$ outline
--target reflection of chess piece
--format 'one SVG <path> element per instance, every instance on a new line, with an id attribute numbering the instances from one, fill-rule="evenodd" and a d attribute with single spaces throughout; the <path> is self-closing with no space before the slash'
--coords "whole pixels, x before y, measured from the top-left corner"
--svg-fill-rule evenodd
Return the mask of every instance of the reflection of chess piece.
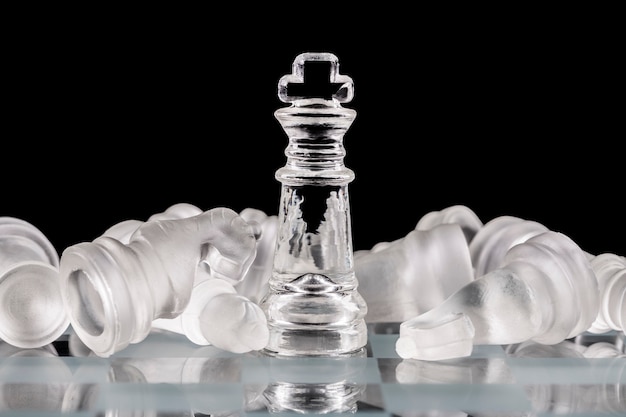
<path id="1" fill-rule="evenodd" d="M 354 86 L 350 77 L 340 74 L 337 56 L 329 53 L 303 53 L 294 58 L 291 74 L 283 76 L 278 83 L 278 94 L 281 101 L 292 105 L 276 110 L 275 116 L 287 134 L 289 142 L 285 152 L 287 159 L 285 166 L 276 171 L 276 179 L 282 183 L 276 246 L 272 273 L 267 294 L 260 303 L 267 316 L 270 335 L 266 351 L 281 355 L 342 355 L 363 349 L 367 342 L 367 330 L 364 318 L 368 308 L 357 290 L 358 282 L 354 272 L 348 186 L 354 177 L 354 172 L 344 165 L 345 151 L 342 138 L 356 117 L 355 110 L 342 107 L 342 103 L 351 102 Z M 310 89 L 316 74 L 322 76 L 326 85 L 316 91 Z M 322 75 L 313 71 L 323 69 Z"/>
<path id="2" fill-rule="evenodd" d="M 562 358 L 575 359 L 578 363 L 576 367 L 577 371 L 567 376 L 565 381 L 561 372 L 554 372 L 554 381 L 548 373 L 536 383 L 524 382 L 524 388 L 528 397 L 537 413 L 586 415 L 591 412 L 595 415 L 623 415 L 626 410 L 626 361 L 616 346 L 606 342 L 596 342 L 586 346 L 567 340 L 551 345 L 544 345 L 532 341 L 528 341 L 506 347 L 506 354 L 511 357 L 531 360 L 535 358 Z M 602 357 L 600 361 L 588 360 Z M 523 366 L 519 360 L 518 366 Z"/>
<path id="3" fill-rule="evenodd" d="M 553 344 L 577 335 L 586 330 L 596 318 L 599 306 L 598 283 L 585 253 L 568 236 L 548 230 L 510 248 L 504 257 L 502 266 L 476 279 L 453 294 L 432 310 L 404 322 L 400 325 L 400 335 L 396 345 L 397 353 L 404 358 L 435 360 L 470 355 L 474 344 L 508 344 L 531 340 L 547 344 Z"/>
<path id="4" fill-rule="evenodd" d="M 423 361 L 411 359 L 404 359 L 395 367 L 395 377 L 398 383 L 405 384 L 498 384 L 513 383 L 514 380 L 504 358 L 455 358 L 445 361 Z"/>
<path id="5" fill-rule="evenodd" d="M 60 294 L 59 261 L 57 252 L 42 232 L 26 221 L 10 217 L 0 217 L 0 339 L 17 347 L 28 348 L 40 347 L 49 344 L 61 336 L 70 323 Z"/>
<path id="6" fill-rule="evenodd" d="M 238 283 L 246 274 L 254 258 L 256 241 L 253 228 L 232 210 L 225 208 L 216 208 L 197 215 L 181 219 L 148 221 L 132 233 L 129 243 L 125 244 L 110 236 L 102 236 L 90 242 L 76 244 L 65 249 L 60 260 L 61 289 L 70 314 L 72 328 L 86 345 L 98 355 L 106 357 L 134 343 L 142 341 L 151 330 L 153 321 L 158 318 L 174 318 L 181 314 L 188 305 L 198 267 L 209 268 L 211 275 L 232 284 Z"/>
<path id="7" fill-rule="evenodd" d="M 274 413 L 289 412 L 305 414 L 352 413 L 357 411 L 357 403 L 362 396 L 365 389 L 365 379 L 364 374 L 367 362 L 366 352 L 360 351 L 351 356 L 336 357 L 282 358 L 267 358 L 269 373 L 269 383 L 263 393 L 269 411 Z"/>
<path id="8" fill-rule="evenodd" d="M 511 357 L 520 358 L 573 358 L 580 359 L 584 358 L 584 353 L 585 347 L 570 340 L 564 340 L 558 343 L 548 345 L 529 340 L 527 340 L 520 343 L 509 344 L 504 347 L 506 354 Z"/>
<path id="9" fill-rule="evenodd" d="M 162 409 L 164 415 L 170 416 L 221 415 L 216 413 L 226 410 L 239 410 L 241 406 L 241 398 L 236 395 L 222 395 L 228 389 L 228 384 L 236 383 L 240 379 L 242 357 L 237 355 L 225 356 L 221 350 L 211 346 L 198 346 L 181 334 L 154 328 L 142 343 L 130 344 L 124 351 L 111 355 L 106 362 L 87 362 L 75 371 L 74 383 L 68 388 L 64 404 L 67 410 L 91 410 L 100 406 L 108 398 L 106 416 L 119 416 L 132 411 L 138 413 L 133 415 L 150 416 Z M 134 386 L 148 387 L 148 389 L 115 391 L 108 388 L 129 382 Z M 163 398 L 159 398 L 165 388 L 167 392 L 165 410 Z M 110 397 L 112 390 L 117 398 Z"/>
<path id="10" fill-rule="evenodd" d="M 5 412 L 17 412 L 22 413 L 35 412 L 44 414 L 60 412 L 63 408 L 63 403 L 66 391 L 72 380 L 72 372 L 65 362 L 59 358 L 56 350 L 51 344 L 35 348 L 19 348 L 4 342 L 0 341 L 0 358 L 20 358 L 14 361 L 6 361 L 0 360 L 0 414 L 4 415 Z M 41 364 L 35 372 L 25 372 L 24 366 L 25 362 L 21 358 L 33 358 L 33 363 Z M 37 358 L 46 359 L 38 362 Z"/>
<path id="11" fill-rule="evenodd" d="M 359 278 L 359 291 L 367 303 L 368 309 L 366 322 L 402 322 L 425 312 L 438 305 L 454 292 L 473 280 L 473 273 L 468 245 L 461 227 L 457 224 L 440 224 L 425 230 L 413 230 L 404 237 L 395 241 L 378 243 L 370 250 L 356 251 L 354 255 L 356 273 Z"/>

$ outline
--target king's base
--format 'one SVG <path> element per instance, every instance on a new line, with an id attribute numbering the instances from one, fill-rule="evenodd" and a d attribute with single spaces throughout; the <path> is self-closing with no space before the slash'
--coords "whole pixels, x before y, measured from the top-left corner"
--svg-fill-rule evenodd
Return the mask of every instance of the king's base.
<path id="1" fill-rule="evenodd" d="M 273 356 L 345 356 L 360 355 L 364 350 L 367 343 L 367 328 L 364 320 L 359 320 L 347 327 L 321 329 L 315 326 L 301 326 L 290 328 L 283 328 L 270 324 L 270 333 L 269 342 L 263 350 L 265 354 Z"/>
<path id="2" fill-rule="evenodd" d="M 293 411 L 304 414 L 353 413 L 357 412 L 357 402 L 362 396 L 366 385 L 345 381 L 340 382 L 311 384 L 276 382 L 269 384 L 263 393 L 268 402 L 268 406 L 271 412 Z"/>

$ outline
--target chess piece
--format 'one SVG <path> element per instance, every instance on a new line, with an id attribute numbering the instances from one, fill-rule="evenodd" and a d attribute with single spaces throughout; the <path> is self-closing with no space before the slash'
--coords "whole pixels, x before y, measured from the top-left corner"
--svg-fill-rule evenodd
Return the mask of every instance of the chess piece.
<path id="1" fill-rule="evenodd" d="M 548 231 L 548 228 L 537 222 L 520 218 L 513 216 L 500 216 L 491 220 L 478 230 L 469 245 L 470 253 L 475 277 L 480 277 L 493 270 L 501 266 L 503 258 L 508 250 L 515 245 L 521 243 L 538 234 Z"/>
<path id="2" fill-rule="evenodd" d="M 476 279 L 453 294 L 438 306 L 401 324 L 395 351 L 403 358 L 437 360 L 470 355 L 474 344 L 510 344 L 530 340 L 545 344 L 554 344 L 577 335 L 589 328 L 597 316 L 600 301 L 597 280 L 586 255 L 569 237 L 557 232 L 547 231 L 511 247 L 504 256 L 502 266 Z"/>
<path id="3" fill-rule="evenodd" d="M 453 293 L 474 279 L 469 250 L 466 238 L 459 224 L 449 223 L 435 225 L 426 230 L 413 230 L 404 237 L 392 242 L 380 242 L 369 250 L 359 250 L 354 253 L 355 271 L 359 281 L 359 292 L 365 300 L 368 308 L 365 318 L 368 323 L 383 322 L 402 322 L 425 312 L 437 306 Z"/>
<path id="4" fill-rule="evenodd" d="M 256 255 L 253 262 L 244 278 L 235 285 L 238 294 L 242 295 L 258 305 L 261 297 L 267 292 L 267 286 L 272 270 L 272 264 L 276 242 L 276 237 L 278 226 L 276 215 L 268 215 L 261 210 L 253 208 L 244 208 L 239 214 L 244 220 L 255 228 L 255 234 L 258 234 L 257 238 Z M 202 213 L 201 209 L 189 203 L 178 203 L 169 207 L 162 213 L 153 214 L 147 221 L 180 219 L 194 216 Z M 125 244 L 129 243 L 130 237 L 144 222 L 132 219 L 120 222 L 107 229 L 103 235 L 112 237 Z M 196 277 L 197 281 L 209 278 L 210 276 Z M 198 272 L 201 276 L 205 270 L 201 267 Z"/>
<path id="5" fill-rule="evenodd" d="M 416 226 L 416 230 L 428 230 L 440 224 L 447 224 L 449 223 L 458 224 L 461 228 L 468 244 L 472 241 L 477 232 L 484 226 L 483 223 L 473 210 L 466 206 L 462 205 L 453 205 L 438 211 L 432 211 L 427 213 L 421 217 Z"/>
<path id="6" fill-rule="evenodd" d="M 278 219 L 277 215 L 268 215 L 261 210 L 252 208 L 246 208 L 239 213 L 241 217 L 249 223 L 258 224 L 260 235 L 257 240 L 256 256 L 253 263 L 245 277 L 236 287 L 237 293 L 245 297 L 254 303 L 259 304 L 263 296 L 267 293 L 269 280 L 271 276 L 273 267 L 273 259 L 275 251 L 278 228 Z"/>
<path id="7" fill-rule="evenodd" d="M 199 345 L 212 345 L 231 352 L 240 353 L 263 348 L 267 342 L 268 333 L 265 315 L 255 303 L 268 279 L 267 265 L 271 260 L 275 237 L 275 216 L 267 216 L 260 210 L 249 208 L 242 211 L 240 215 L 246 222 L 259 229 L 254 232 L 261 235 L 257 239 L 257 249 L 255 258 L 244 278 L 234 285 L 225 281 L 212 278 L 211 273 L 200 265 L 196 272 L 191 296 L 185 311 L 173 318 L 156 318 L 151 327 L 163 329 L 186 335 L 190 340 Z M 152 215 L 147 221 L 182 219 L 203 213 L 201 209 L 188 203 L 178 203 L 169 207 L 163 212 Z M 114 225 L 103 234 L 115 238 L 125 244 L 129 243 L 133 233 L 143 222 L 135 220 L 127 220 Z M 242 289 L 252 293 L 254 300 L 247 298 Z"/>
<path id="8" fill-rule="evenodd" d="M 162 212 L 151 215 L 147 221 L 160 220 L 171 220 L 182 219 L 202 214 L 203 211 L 197 206 L 187 203 L 178 203 L 170 206 Z M 125 244 L 129 244 L 132 234 L 145 222 L 134 219 L 128 219 L 115 224 L 107 229 L 102 235 L 111 237 Z"/>
<path id="9" fill-rule="evenodd" d="M 99 356 L 107 357 L 131 344 L 141 342 L 150 331 L 154 320 L 160 318 L 173 318 L 179 316 L 189 304 L 197 271 L 203 267 L 215 278 L 234 285 L 242 280 L 254 259 L 256 240 L 253 227 L 231 209 L 216 208 L 194 216 L 180 219 L 148 221 L 133 232 L 127 244 L 107 235 L 100 236 L 92 242 L 79 243 L 64 249 L 60 261 L 61 291 L 69 312 L 72 327 L 86 346 Z"/>
<path id="10" fill-rule="evenodd" d="M 208 279 L 194 283 L 188 305 L 182 313 L 173 318 L 160 318 L 153 321 L 152 327 L 171 331 L 182 334 L 197 345 L 212 345 L 226 351 L 237 353 L 243 353 L 264 348 L 267 343 L 269 335 L 266 318 L 259 306 L 237 292 L 235 286 L 221 279 Z"/>
<path id="11" fill-rule="evenodd" d="M 265 353 L 283 355 L 344 355 L 363 349 L 367 342 L 367 330 L 364 318 L 367 311 L 366 304 L 357 290 L 358 282 L 354 270 L 348 185 L 354 178 L 354 172 L 344 165 L 345 151 L 342 138 L 356 117 L 356 111 L 341 106 L 353 98 L 353 84 L 351 78 L 340 74 L 337 56 L 329 53 L 302 53 L 295 58 L 291 74 L 283 76 L 278 82 L 278 95 L 281 100 L 292 105 L 276 110 L 275 116 L 288 136 L 289 142 L 285 152 L 288 161 L 274 174 L 281 185 L 277 240 L 268 292 L 260 304 L 267 316 L 271 335 Z M 314 83 L 318 68 L 323 70 L 324 88 Z"/>
<path id="12" fill-rule="evenodd" d="M 69 325 L 69 318 L 66 313 L 60 290 L 59 265 L 59 257 L 54 247 L 42 232 L 31 224 L 21 219 L 10 217 L 0 217 L 0 339 L 19 348 L 38 348 L 49 344 L 62 335 Z"/>
<path id="13" fill-rule="evenodd" d="M 506 253 L 511 247 L 548 230 L 545 226 L 539 223 L 511 216 L 500 216 L 487 223 L 477 233 L 475 238 L 470 244 L 470 251 L 476 275 L 481 276 L 502 265 L 503 259 Z M 604 333 L 612 330 L 623 331 L 626 324 L 626 258 L 610 253 L 601 254 L 597 256 L 584 252 L 590 263 L 598 281 L 601 301 L 598 316 L 587 331 L 594 333 Z"/>
<path id="14" fill-rule="evenodd" d="M 590 333 L 604 333 L 612 330 L 621 331 L 626 331 L 626 258 L 610 253 L 604 253 L 593 257 L 590 262 L 598 281 L 600 294 L 600 308 L 597 317 L 588 330 Z"/>

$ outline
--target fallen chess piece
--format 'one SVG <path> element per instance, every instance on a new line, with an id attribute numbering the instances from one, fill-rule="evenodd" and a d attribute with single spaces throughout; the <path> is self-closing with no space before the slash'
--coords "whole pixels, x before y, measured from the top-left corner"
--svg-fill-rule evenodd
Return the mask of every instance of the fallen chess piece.
<path id="1" fill-rule="evenodd" d="M 557 232 L 546 231 L 508 249 L 501 266 L 478 278 L 461 288 L 436 307 L 422 314 L 401 323 L 396 348 L 399 357 L 426 360 L 438 360 L 471 355 L 474 344 L 511 344 L 529 340 L 545 344 L 554 344 L 577 335 L 588 329 L 597 317 L 600 304 L 598 283 L 587 256 L 569 237 Z"/>
<path id="2" fill-rule="evenodd" d="M 61 291 L 69 312 L 72 327 L 84 344 L 98 356 L 107 357 L 131 344 L 141 342 L 150 332 L 154 320 L 161 318 L 176 318 L 184 312 L 190 301 L 196 277 L 200 275 L 209 276 L 233 285 L 241 281 L 253 262 L 256 251 L 255 229 L 233 210 L 225 208 L 216 208 L 191 217 L 148 221 L 141 225 L 130 235 L 126 244 L 110 235 L 103 235 L 93 241 L 76 244 L 65 249 L 60 258 Z M 205 274 L 197 273 L 204 268 Z"/>
<path id="3" fill-rule="evenodd" d="M 604 333 L 612 330 L 621 331 L 626 331 L 626 258 L 610 253 L 604 253 L 593 257 L 590 262 L 598 281 L 601 301 L 597 318 L 592 324 L 588 331 L 592 333 Z"/>
<path id="4" fill-rule="evenodd" d="M 196 272 L 192 292 L 188 305 L 181 314 L 173 318 L 158 318 L 153 321 L 152 327 L 183 334 L 197 345 L 212 345 L 231 352 L 240 353 L 263 348 L 267 342 L 268 334 L 265 316 L 256 304 L 264 285 L 268 283 L 265 274 L 269 257 L 271 273 L 271 253 L 268 253 L 268 245 L 273 249 L 276 229 L 276 216 L 266 216 L 262 211 L 250 208 L 242 211 L 240 215 L 246 222 L 260 228 L 254 232 L 261 235 L 257 240 L 256 256 L 244 278 L 238 282 L 232 283 L 213 278 L 202 262 Z M 202 209 L 187 203 L 179 203 L 171 206 L 163 212 L 152 215 L 147 221 L 183 219 L 201 214 Z M 116 238 L 125 244 L 129 243 L 132 235 L 144 222 L 136 220 L 126 220 L 115 225 L 105 231 L 104 235 Z"/>
<path id="5" fill-rule="evenodd" d="M 452 223 L 460 226 L 465 236 L 467 242 L 470 243 L 478 232 L 484 225 L 475 212 L 468 207 L 463 205 L 453 205 L 438 211 L 432 211 L 427 213 L 421 217 L 416 226 L 416 230 L 428 230 L 440 224 L 447 224 Z"/>
<path id="6" fill-rule="evenodd" d="M 476 233 L 475 238 L 469 245 L 470 252 L 476 276 L 482 276 L 501 266 L 507 251 L 512 247 L 548 230 L 545 226 L 539 223 L 511 216 L 500 216 L 490 221 Z M 601 254 L 597 256 L 584 252 L 591 265 L 599 285 L 600 297 L 600 306 L 597 318 L 587 331 L 594 333 L 604 333 L 612 330 L 623 331 L 626 326 L 626 258 L 610 253 Z"/>
<path id="7" fill-rule="evenodd" d="M 379 242 L 369 250 L 359 250 L 354 253 L 355 272 L 359 281 L 359 292 L 367 303 L 368 311 L 365 318 L 368 323 L 389 322 L 402 322 L 425 312 L 436 306 L 457 290 L 474 279 L 468 244 L 483 225 L 477 215 L 466 206 L 454 205 L 439 211 L 429 212 L 420 218 L 415 228 L 404 237 L 391 242 Z"/>
<path id="8" fill-rule="evenodd" d="M 183 219 L 199 215 L 203 213 L 203 210 L 196 206 L 188 203 L 179 203 L 169 206 L 165 211 L 151 215 L 147 221 L 162 220 L 170 220 Z M 107 229 L 102 235 L 112 237 L 125 244 L 129 243 L 132 235 L 139 227 L 146 222 L 134 219 L 130 219 L 119 222 Z"/>
<path id="9" fill-rule="evenodd" d="M 208 279 L 194 285 L 188 305 L 182 313 L 174 318 L 162 318 L 153 320 L 152 327 L 162 329 L 186 335 L 189 340 L 198 345 L 212 345 L 226 351 L 237 353 L 243 353 L 264 348 L 267 343 L 269 335 L 266 318 L 259 306 L 237 292 L 234 286 L 223 280 L 217 279 Z"/>
<path id="10" fill-rule="evenodd" d="M 474 279 L 467 242 L 459 224 L 439 224 L 427 230 L 412 230 L 405 237 L 392 242 L 380 242 L 369 250 L 363 250 L 354 252 L 355 272 L 359 282 L 359 292 L 366 302 L 368 309 L 365 319 L 368 323 L 383 322 L 402 322 L 427 311 L 443 302 L 448 296 Z"/>
<path id="11" fill-rule="evenodd" d="M 260 235 L 257 239 L 256 257 L 248 272 L 242 281 L 236 285 L 237 293 L 245 297 L 254 303 L 259 304 L 263 296 L 268 292 L 269 286 L 269 280 L 272 274 L 275 249 L 278 230 L 278 217 L 275 215 L 267 215 L 261 210 L 250 208 L 246 208 L 239 213 L 242 218 L 248 222 L 258 225 L 260 231 Z"/>
<path id="12" fill-rule="evenodd" d="M 62 335 L 69 325 L 69 318 L 66 313 L 60 290 L 59 265 L 59 257 L 53 246 L 43 233 L 33 225 L 21 219 L 10 217 L 0 217 L 0 340 L 20 348 L 38 348 L 49 344 Z"/>
<path id="13" fill-rule="evenodd" d="M 548 231 L 548 228 L 541 223 L 512 216 L 499 216 L 489 221 L 481 228 L 477 231 L 469 245 L 470 254 L 475 277 L 480 277 L 502 265 L 503 259 L 507 251 L 513 246 L 524 242 L 530 238 L 544 232 Z"/>
<path id="14" fill-rule="evenodd" d="M 257 304 L 267 291 L 269 278 L 272 272 L 272 264 L 276 242 L 276 237 L 278 229 L 278 220 L 276 215 L 269 216 L 261 210 L 253 208 L 246 208 L 238 214 L 254 228 L 257 239 L 256 246 L 256 255 L 248 271 L 243 279 L 233 284 L 239 294 Z M 164 212 L 155 214 L 149 217 L 147 221 L 183 219 L 201 214 L 203 210 L 189 203 L 177 203 L 167 208 Z M 129 243 L 130 237 L 144 222 L 137 220 L 125 220 L 107 229 L 103 235 L 113 237 L 125 244 Z M 197 272 L 196 282 L 211 278 L 210 272 L 201 267 Z"/>

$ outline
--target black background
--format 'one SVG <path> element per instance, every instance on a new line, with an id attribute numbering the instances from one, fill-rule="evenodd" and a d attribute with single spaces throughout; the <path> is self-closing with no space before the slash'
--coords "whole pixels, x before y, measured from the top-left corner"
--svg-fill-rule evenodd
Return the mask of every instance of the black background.
<path id="1" fill-rule="evenodd" d="M 611 252 L 626 255 L 624 209 L 623 95 L 617 88 L 623 83 L 616 27 L 582 11 L 575 19 L 559 14 L 528 13 L 522 18 L 507 12 L 494 17 L 441 14 L 373 14 L 371 20 L 339 13 L 323 18 L 285 17 L 278 10 L 246 21 L 213 11 L 162 12 L 158 15 L 113 13 L 104 18 L 87 13 L 80 18 L 51 19 L 21 15 L 6 39 L 3 62 L 4 76 L 1 214 L 27 220 L 44 232 L 60 252 L 69 245 L 92 240 L 113 224 L 126 219 L 143 220 L 175 203 L 188 202 L 205 210 L 223 205 L 238 211 L 250 206 L 276 215 L 280 188 L 273 173 L 284 164 L 287 138 L 272 113 L 284 105 L 277 97 L 277 79 L 290 72 L 293 59 L 301 52 L 332 52 L 339 57 L 340 72 L 354 79 L 355 99 L 343 106 L 357 110 L 357 118 L 345 136 L 346 164 L 357 176 L 350 188 L 354 246 L 358 250 L 405 236 L 425 213 L 457 204 L 467 205 L 485 222 L 504 214 L 536 221 L 568 235 L 589 253 Z"/>

